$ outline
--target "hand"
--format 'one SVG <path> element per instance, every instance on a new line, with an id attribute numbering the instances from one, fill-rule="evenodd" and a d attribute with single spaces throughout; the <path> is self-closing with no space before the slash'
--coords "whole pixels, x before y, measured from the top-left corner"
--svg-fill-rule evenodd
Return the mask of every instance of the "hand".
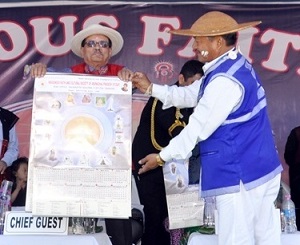
<path id="1" fill-rule="evenodd" d="M 157 162 L 157 158 L 156 157 L 158 154 L 153 153 L 148 155 L 147 156 L 139 161 L 139 164 L 142 165 L 140 169 L 139 170 L 138 174 L 141 174 L 154 169 L 158 167 L 159 166 Z"/>
<path id="2" fill-rule="evenodd" d="M 36 78 L 38 77 L 42 77 L 46 74 L 47 70 L 47 66 L 44 64 L 40 63 L 36 63 L 31 65 L 31 69 L 30 73 L 31 77 Z"/>
<path id="3" fill-rule="evenodd" d="M 6 161 L 5 163 L 4 161 L 0 160 L 0 174 L 4 174 L 4 172 L 7 167 Z"/>
<path id="4" fill-rule="evenodd" d="M 145 74 L 140 72 L 135 72 L 132 78 L 133 86 L 137 88 L 143 93 L 145 93 L 150 85 L 151 85 L 151 82 Z"/>
<path id="5" fill-rule="evenodd" d="M 16 188 L 17 189 L 20 191 L 20 190 L 25 188 L 26 186 L 26 180 L 23 180 L 17 179 Z"/>
<path id="6" fill-rule="evenodd" d="M 134 73 L 130 70 L 126 68 L 124 68 L 118 72 L 118 76 L 120 80 L 125 81 L 131 81 L 131 79 Z"/>

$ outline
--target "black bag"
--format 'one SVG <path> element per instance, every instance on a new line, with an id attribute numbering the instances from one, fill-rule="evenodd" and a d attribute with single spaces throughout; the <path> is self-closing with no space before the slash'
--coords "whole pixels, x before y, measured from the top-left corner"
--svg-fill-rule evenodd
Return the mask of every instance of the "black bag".
<path id="1" fill-rule="evenodd" d="M 143 215 L 142 211 L 136 208 L 133 208 L 132 211 L 131 223 L 132 227 L 132 243 L 136 245 L 141 238 L 143 234 L 144 228 Z"/>

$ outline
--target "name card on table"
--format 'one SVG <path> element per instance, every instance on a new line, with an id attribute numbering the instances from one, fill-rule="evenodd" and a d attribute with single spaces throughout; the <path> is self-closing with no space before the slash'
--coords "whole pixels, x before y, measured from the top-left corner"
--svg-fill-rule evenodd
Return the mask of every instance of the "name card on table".
<path id="1" fill-rule="evenodd" d="M 12 211 L 6 213 L 4 228 L 4 235 L 27 235 L 31 234 L 64 235 L 68 235 L 68 217 L 60 217 L 32 216 L 32 213 L 19 211 Z"/>

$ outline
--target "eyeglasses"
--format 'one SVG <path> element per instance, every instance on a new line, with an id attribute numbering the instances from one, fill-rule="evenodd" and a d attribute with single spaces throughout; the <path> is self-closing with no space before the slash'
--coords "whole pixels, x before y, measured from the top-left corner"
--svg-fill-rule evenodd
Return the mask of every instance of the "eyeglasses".
<path id="1" fill-rule="evenodd" d="M 93 40 L 89 40 L 91 41 L 87 41 L 83 44 L 86 45 L 91 48 L 92 48 L 96 47 L 97 43 L 101 48 L 109 48 L 110 46 L 108 41 L 106 41 L 102 40 L 97 42 Z"/>

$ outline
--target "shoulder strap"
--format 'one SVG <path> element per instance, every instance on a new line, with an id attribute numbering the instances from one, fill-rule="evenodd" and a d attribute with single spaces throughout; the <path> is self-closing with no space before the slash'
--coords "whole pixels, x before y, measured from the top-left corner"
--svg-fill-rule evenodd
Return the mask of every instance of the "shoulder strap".
<path id="1" fill-rule="evenodd" d="M 159 145 L 155 138 L 155 110 L 158 100 L 159 99 L 155 98 L 152 105 L 151 112 L 151 131 L 150 136 L 151 134 L 151 140 L 152 144 L 157 150 L 161 150 L 163 147 Z M 173 137 L 172 132 L 176 127 L 185 127 L 186 125 L 184 121 L 180 121 L 180 117 L 182 116 L 179 108 L 176 108 L 175 116 L 175 120 L 173 124 L 169 127 L 168 132 L 171 137 Z"/>
<path id="2" fill-rule="evenodd" d="M 155 98 L 152 105 L 151 114 L 151 127 L 150 129 L 151 133 L 150 131 L 152 145 L 156 148 L 154 149 L 161 150 L 163 147 L 158 144 L 155 138 L 155 109 L 158 101 L 159 100 Z"/>

